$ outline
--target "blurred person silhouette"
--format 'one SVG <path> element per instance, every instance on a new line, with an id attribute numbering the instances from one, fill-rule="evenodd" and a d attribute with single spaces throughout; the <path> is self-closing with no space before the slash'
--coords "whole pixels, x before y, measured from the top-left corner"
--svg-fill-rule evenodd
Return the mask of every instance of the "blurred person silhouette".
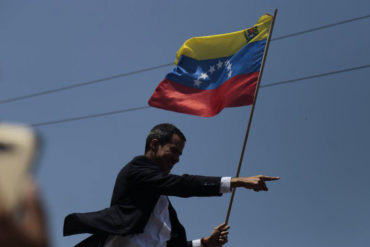
<path id="1" fill-rule="evenodd" d="M 48 240 L 44 213 L 35 183 L 29 174 L 33 165 L 39 145 L 39 137 L 32 128 L 21 124 L 0 123 L 0 247 L 44 247 L 48 246 Z"/>
<path id="2" fill-rule="evenodd" d="M 35 184 L 31 179 L 28 179 L 24 184 L 24 189 L 18 207 L 15 211 L 10 211 L 4 208 L 2 199 L 0 194 L 0 247 L 45 247 L 49 246 L 45 220 L 45 215 Z"/>

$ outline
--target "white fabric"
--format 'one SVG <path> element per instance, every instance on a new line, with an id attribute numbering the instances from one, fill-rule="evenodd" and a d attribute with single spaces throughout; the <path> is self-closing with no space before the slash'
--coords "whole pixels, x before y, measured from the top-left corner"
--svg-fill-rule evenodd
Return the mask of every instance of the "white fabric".
<path id="1" fill-rule="evenodd" d="M 170 239 L 171 231 L 171 225 L 168 208 L 169 202 L 167 196 L 161 195 L 144 229 L 144 232 L 140 234 L 136 234 L 125 236 L 114 235 L 110 235 L 107 239 L 103 247 L 166 247 L 166 242 Z M 220 187 L 220 193 L 226 193 L 231 191 L 231 177 L 222 177 Z M 192 241 L 193 247 L 201 247 L 201 240 L 197 239 Z"/>
<path id="2" fill-rule="evenodd" d="M 192 247 L 202 247 L 201 240 L 202 239 L 196 239 L 198 240 L 193 240 L 192 243 Z"/>
<path id="3" fill-rule="evenodd" d="M 221 178 L 220 193 L 224 193 L 231 192 L 231 177 L 223 177 Z"/>
<path id="4" fill-rule="evenodd" d="M 161 195 L 144 229 L 143 233 L 126 236 L 110 235 L 104 247 L 109 247 L 162 247 L 166 246 L 166 242 L 170 239 L 171 229 L 171 225 L 168 208 L 169 202 L 167 196 Z"/>

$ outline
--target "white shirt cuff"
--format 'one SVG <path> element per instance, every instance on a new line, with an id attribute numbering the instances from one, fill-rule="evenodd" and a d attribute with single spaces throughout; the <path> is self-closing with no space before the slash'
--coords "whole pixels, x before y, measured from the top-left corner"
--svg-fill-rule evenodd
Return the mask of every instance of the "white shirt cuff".
<path id="1" fill-rule="evenodd" d="M 192 247 L 201 247 L 202 246 L 201 243 L 201 239 L 196 239 L 198 240 L 192 240 Z"/>
<path id="2" fill-rule="evenodd" d="M 221 180 L 220 189 L 220 193 L 224 193 L 231 192 L 231 177 L 222 177 Z"/>

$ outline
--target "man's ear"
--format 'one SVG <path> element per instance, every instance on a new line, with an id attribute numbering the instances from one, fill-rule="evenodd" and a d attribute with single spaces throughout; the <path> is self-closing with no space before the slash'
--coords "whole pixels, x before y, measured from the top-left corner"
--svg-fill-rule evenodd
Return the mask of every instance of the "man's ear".
<path id="1" fill-rule="evenodd" d="M 154 152 L 157 152 L 159 145 L 159 140 L 157 139 L 152 139 L 149 146 L 150 146 L 150 150 Z"/>

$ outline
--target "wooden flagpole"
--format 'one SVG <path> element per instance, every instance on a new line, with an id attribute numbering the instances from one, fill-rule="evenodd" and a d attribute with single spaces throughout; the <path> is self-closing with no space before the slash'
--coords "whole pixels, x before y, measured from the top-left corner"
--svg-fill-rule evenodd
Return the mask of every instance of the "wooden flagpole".
<path id="1" fill-rule="evenodd" d="M 260 85 L 260 83 L 264 69 L 265 62 L 268 51 L 272 33 L 276 16 L 277 14 L 277 9 L 275 9 L 269 32 L 267 41 L 262 61 L 261 66 L 261 68 L 257 82 L 254 100 L 252 106 L 246 132 L 243 145 L 240 159 L 236 175 L 235 177 L 239 177 L 240 172 L 243 159 L 247 141 L 249 134 L 251 123 L 252 123 L 253 115 L 258 94 Z M 225 223 L 228 224 L 229 219 L 233 201 L 234 199 L 236 189 L 234 188 L 233 187 L 231 198 L 229 204 L 227 213 Z"/>

